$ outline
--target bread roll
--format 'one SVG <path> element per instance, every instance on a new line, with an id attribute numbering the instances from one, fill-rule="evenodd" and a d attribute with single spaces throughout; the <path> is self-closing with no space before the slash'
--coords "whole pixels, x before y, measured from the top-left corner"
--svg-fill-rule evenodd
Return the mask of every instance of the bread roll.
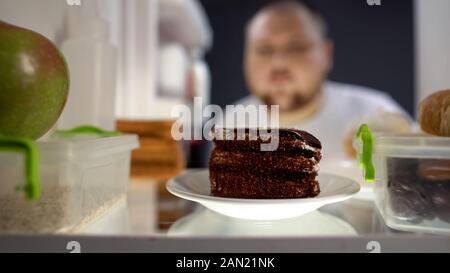
<path id="1" fill-rule="evenodd" d="M 443 136 L 450 137 L 450 90 L 445 90 L 433 94 L 428 97 L 421 102 L 419 110 L 419 120 L 422 130 L 430 134 L 438 136 Z"/>

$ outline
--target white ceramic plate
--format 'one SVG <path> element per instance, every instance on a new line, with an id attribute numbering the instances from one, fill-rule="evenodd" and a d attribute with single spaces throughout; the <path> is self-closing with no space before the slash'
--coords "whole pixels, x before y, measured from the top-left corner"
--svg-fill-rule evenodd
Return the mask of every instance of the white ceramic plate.
<path id="1" fill-rule="evenodd" d="M 353 198 L 364 201 L 374 202 L 374 189 L 375 183 L 370 183 L 365 181 L 363 177 L 363 171 L 360 169 L 356 160 L 332 160 L 330 161 L 321 161 L 320 166 L 320 171 L 330 174 L 334 174 L 346 177 L 356 181 L 360 184 L 361 188 L 360 192 Z"/>
<path id="2" fill-rule="evenodd" d="M 348 199 L 359 192 L 360 188 L 359 184 L 351 179 L 331 174 L 319 173 L 318 180 L 321 188 L 321 192 L 318 197 L 310 198 L 282 199 L 242 199 L 215 197 L 210 195 L 210 183 L 208 170 L 195 171 L 187 172 L 169 181 L 166 185 L 169 192 L 181 198 L 196 202 L 216 212 L 235 218 L 255 220 L 272 220 L 292 218 L 311 212 L 325 205 L 343 201 Z"/>

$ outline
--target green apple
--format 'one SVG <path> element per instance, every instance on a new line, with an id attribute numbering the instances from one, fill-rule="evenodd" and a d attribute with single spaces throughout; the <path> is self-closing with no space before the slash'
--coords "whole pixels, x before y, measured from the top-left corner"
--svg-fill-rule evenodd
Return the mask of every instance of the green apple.
<path id="1" fill-rule="evenodd" d="M 67 64 L 63 56 L 53 43 L 43 36 L 33 31 L 16 26 L 0 21 L 0 135 L 15 137 L 26 137 L 36 140 L 47 132 L 57 121 L 65 105 L 68 96 L 69 84 L 69 76 Z"/>

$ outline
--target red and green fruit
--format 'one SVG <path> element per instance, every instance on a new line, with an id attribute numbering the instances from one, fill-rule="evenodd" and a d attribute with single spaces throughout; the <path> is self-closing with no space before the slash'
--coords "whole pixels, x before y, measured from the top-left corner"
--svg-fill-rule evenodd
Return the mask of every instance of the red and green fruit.
<path id="1" fill-rule="evenodd" d="M 61 114 L 68 96 L 69 84 L 69 76 L 67 64 L 63 56 L 54 44 L 49 40 L 36 32 L 0 21 L 0 135 L 15 137 L 25 137 L 33 139 L 37 139 L 46 133 L 56 122 Z"/>

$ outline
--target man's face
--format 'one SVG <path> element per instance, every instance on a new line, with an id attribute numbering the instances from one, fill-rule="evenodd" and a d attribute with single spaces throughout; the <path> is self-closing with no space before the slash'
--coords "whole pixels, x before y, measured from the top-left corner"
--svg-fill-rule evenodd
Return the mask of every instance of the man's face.
<path id="1" fill-rule="evenodd" d="M 259 97 L 268 105 L 279 105 L 281 111 L 289 111 L 297 109 L 309 103 L 320 90 L 321 86 L 327 75 L 332 64 L 332 43 L 325 40 L 315 19 L 304 11 L 294 11 L 283 13 L 266 12 L 259 15 L 252 24 L 247 35 L 246 53 L 244 66 L 247 82 L 253 94 Z"/>

